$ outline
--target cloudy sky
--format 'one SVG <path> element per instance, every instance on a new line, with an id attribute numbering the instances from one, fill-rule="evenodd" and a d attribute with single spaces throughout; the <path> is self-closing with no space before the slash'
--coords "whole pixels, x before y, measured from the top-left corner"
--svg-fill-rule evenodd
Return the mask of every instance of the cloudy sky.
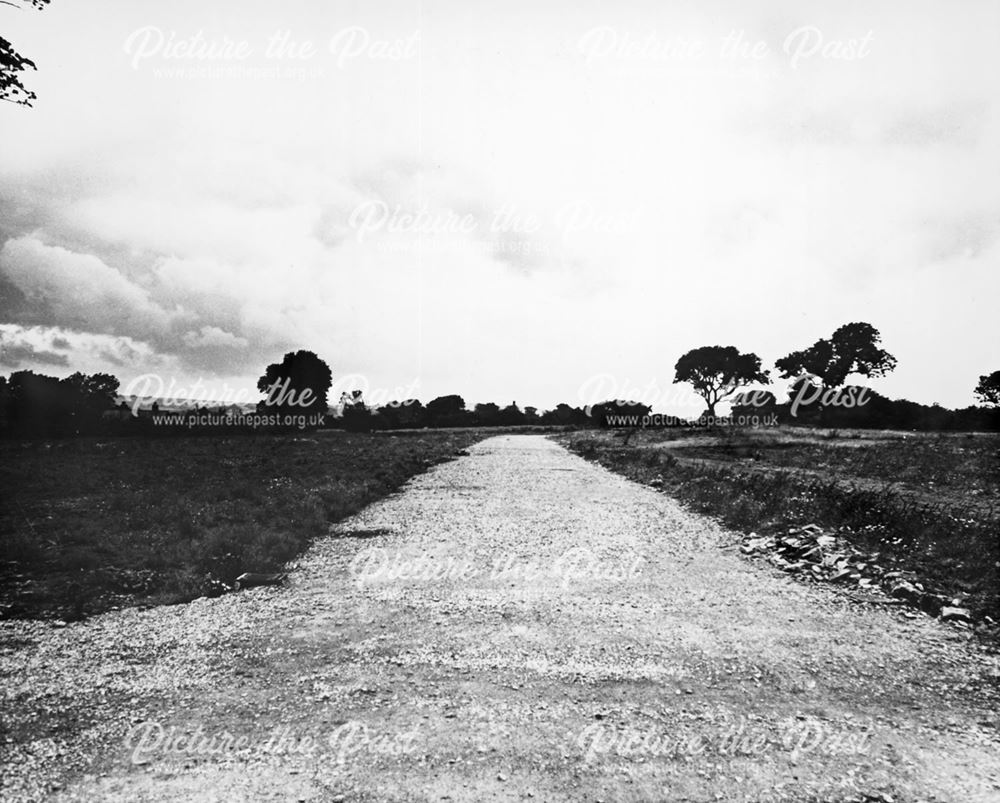
<path id="1" fill-rule="evenodd" d="M 939 3 L 677 2 L 346 2 L 54 0 L 41 12 L 0 6 L 0 33 L 39 65 L 24 81 L 39 94 L 34 109 L 0 103 L 0 373 L 27 368 L 51 374 L 109 371 L 127 383 L 151 371 L 176 387 L 252 388 L 265 366 L 290 349 L 309 348 L 374 396 L 462 394 L 468 400 L 551 406 L 589 394 L 658 396 L 658 410 L 684 409 L 670 382 L 679 354 L 698 345 L 730 344 L 759 353 L 766 365 L 853 320 L 872 322 L 900 365 L 872 387 L 890 396 L 961 407 L 970 404 L 977 376 L 1000 368 L 995 325 L 1000 249 L 1000 5 L 994 2 Z"/>

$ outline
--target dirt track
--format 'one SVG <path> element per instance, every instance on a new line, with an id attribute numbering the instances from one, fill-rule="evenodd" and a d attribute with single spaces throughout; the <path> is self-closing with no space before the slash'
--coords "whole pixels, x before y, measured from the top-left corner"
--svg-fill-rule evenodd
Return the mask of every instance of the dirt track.
<path id="1" fill-rule="evenodd" d="M 1000 661 L 970 644 L 964 634 L 928 619 L 908 620 L 890 610 L 865 608 L 738 558 L 725 531 L 655 491 L 628 482 L 538 436 L 501 436 L 472 447 L 470 456 L 442 465 L 336 528 L 301 560 L 286 589 L 257 589 L 180 607 L 118 611 L 58 630 L 41 623 L 2 623 L 5 727 L 11 735 L 2 747 L 4 798 L 52 796 L 93 800 L 810 800 L 862 799 L 1000 801 L 1000 721 L 996 712 Z"/>

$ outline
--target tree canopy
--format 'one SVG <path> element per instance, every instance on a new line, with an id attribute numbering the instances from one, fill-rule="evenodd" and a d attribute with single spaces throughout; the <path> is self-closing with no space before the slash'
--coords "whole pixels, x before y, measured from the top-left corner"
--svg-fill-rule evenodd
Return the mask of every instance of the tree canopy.
<path id="1" fill-rule="evenodd" d="M 85 375 L 77 372 L 62 380 L 28 371 L 19 371 L 11 374 L 8 380 L 0 384 L 0 396 L 3 406 L 3 417 L 14 430 L 24 435 L 62 436 L 86 433 L 93 430 L 100 420 L 103 412 L 114 407 L 119 382 L 114 376 L 104 374 Z"/>
<path id="2" fill-rule="evenodd" d="M 429 423 L 433 426 L 460 426 L 464 424 L 466 407 L 464 399 L 456 393 L 432 399 L 426 406 L 426 412 Z"/>
<path id="3" fill-rule="evenodd" d="M 808 348 L 790 353 L 775 363 L 783 378 L 796 378 L 806 375 L 814 378 L 827 389 L 842 386 L 850 374 L 858 374 L 868 377 L 884 376 L 896 367 L 896 358 L 880 347 L 881 337 L 877 329 L 869 323 L 855 322 L 840 326 L 829 339 L 820 339 Z"/>
<path id="4" fill-rule="evenodd" d="M 601 427 L 614 427 L 626 424 L 630 419 L 637 422 L 651 412 L 651 407 L 640 402 L 629 400 L 609 400 L 591 406 L 589 417 Z M 566 423 L 578 423 L 575 421 L 569 421 Z"/>
<path id="5" fill-rule="evenodd" d="M 716 405 L 743 387 L 757 382 L 766 383 L 769 378 L 767 372 L 762 370 L 760 358 L 754 353 L 742 353 L 734 346 L 716 346 L 698 347 L 681 356 L 675 366 L 675 382 L 689 383 L 706 402 L 708 416 L 715 416 Z"/>
<path id="6" fill-rule="evenodd" d="M 327 395 L 332 384 L 332 373 L 330 367 L 313 352 L 305 350 L 285 353 L 281 362 L 268 365 L 265 374 L 258 379 L 257 387 L 260 392 L 268 394 L 265 404 L 281 408 L 294 408 L 300 412 L 314 411 L 326 414 L 328 403 Z"/>
<path id="7" fill-rule="evenodd" d="M 988 375 L 979 376 L 979 381 L 974 392 L 976 396 L 982 404 L 1000 407 L 1000 369 Z"/>

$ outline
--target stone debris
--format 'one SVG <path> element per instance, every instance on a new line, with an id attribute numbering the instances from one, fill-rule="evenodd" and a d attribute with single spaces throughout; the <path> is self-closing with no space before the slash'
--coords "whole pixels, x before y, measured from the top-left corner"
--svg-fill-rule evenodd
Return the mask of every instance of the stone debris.
<path id="1" fill-rule="evenodd" d="M 942 620 L 951 621 L 961 621 L 971 623 L 972 619 L 971 613 L 968 609 L 957 607 L 944 607 L 941 612 L 940 616 Z"/>
<path id="2" fill-rule="evenodd" d="M 269 586 L 280 585 L 288 576 L 284 573 L 248 573 L 242 574 L 236 578 L 235 585 L 235 589 L 238 590 L 262 586 Z"/>
<path id="3" fill-rule="evenodd" d="M 145 610 L 125 608 L 59 627 L 37 620 L 0 621 L 0 701 L 15 727 L 0 743 L 0 798 L 6 800 L 393 800 L 497 797 L 545 800 L 677 799 L 677 787 L 699 800 L 845 800 L 846 791 L 879 789 L 892 777 L 897 800 L 920 801 L 911 791 L 948 789 L 935 799 L 986 799 L 987 773 L 1000 774 L 995 727 L 974 724 L 995 719 L 993 680 L 999 659 L 914 612 L 919 621 L 898 620 L 877 606 L 849 606 L 736 558 L 732 533 L 664 496 L 589 465 L 541 437 L 500 436 L 473 447 L 473 457 L 414 478 L 405 489 L 340 523 L 343 531 L 380 534 L 367 538 L 322 537 L 297 559 L 286 584 Z M 552 561 L 585 549 L 610 571 L 644 557 L 638 578 L 580 576 L 568 587 L 523 576 L 516 584 L 484 576 L 359 584 L 351 580 L 357 557 L 373 550 L 458 557 L 485 568 L 507 559 Z M 162 744 L 142 767 L 131 763 L 126 736 L 144 723 L 263 739 L 280 725 L 320 740 L 317 755 L 262 752 L 257 745 L 231 754 L 198 754 Z M 875 748 L 861 756 L 829 752 L 804 755 L 801 781 L 780 741 L 784 719 L 828 711 L 832 737 L 873 718 L 893 749 Z M 745 721 L 748 735 L 766 736 L 769 749 L 761 756 L 711 749 L 697 755 L 625 756 L 617 752 L 629 735 L 651 733 L 665 744 L 676 736 L 721 736 Z M 382 735 L 419 731 L 413 755 L 377 755 L 366 749 L 340 765 L 325 736 L 354 719 Z M 816 579 L 838 571 L 839 541 L 815 529 L 791 534 L 800 546 L 778 556 Z M 578 739 L 585 728 L 601 736 L 602 755 L 589 763 Z M 869 556 L 843 564 L 849 575 L 873 576 Z M 958 717 L 965 726 L 945 729 L 944 715 Z"/>
<path id="4" fill-rule="evenodd" d="M 963 600 L 959 598 L 953 599 L 925 588 L 912 572 L 888 571 L 878 564 L 879 553 L 866 553 L 854 547 L 843 538 L 823 531 L 817 524 L 789 528 L 781 534 L 761 536 L 752 531 L 744 538 L 739 550 L 746 556 L 763 558 L 783 571 L 805 578 L 847 586 L 852 586 L 878 594 L 885 594 L 895 600 L 921 610 L 944 621 L 973 623 L 974 619 L 970 611 L 962 606 Z"/>

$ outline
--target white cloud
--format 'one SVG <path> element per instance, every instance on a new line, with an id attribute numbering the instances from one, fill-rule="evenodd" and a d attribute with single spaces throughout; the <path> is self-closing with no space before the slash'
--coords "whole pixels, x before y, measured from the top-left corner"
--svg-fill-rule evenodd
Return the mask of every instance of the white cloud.
<path id="1" fill-rule="evenodd" d="M 59 246 L 50 246 L 29 235 L 8 240 L 0 251 L 0 271 L 31 301 L 50 311 L 53 318 L 63 324 L 108 334 L 145 335 L 164 332 L 170 325 L 171 315 L 150 299 L 148 292 L 92 255 L 75 253 Z"/>
<path id="2" fill-rule="evenodd" d="M 249 344 L 245 338 L 238 337 L 215 326 L 203 326 L 199 331 L 186 333 L 183 338 L 185 344 L 192 348 L 205 348 L 220 349 L 243 348 Z"/>

